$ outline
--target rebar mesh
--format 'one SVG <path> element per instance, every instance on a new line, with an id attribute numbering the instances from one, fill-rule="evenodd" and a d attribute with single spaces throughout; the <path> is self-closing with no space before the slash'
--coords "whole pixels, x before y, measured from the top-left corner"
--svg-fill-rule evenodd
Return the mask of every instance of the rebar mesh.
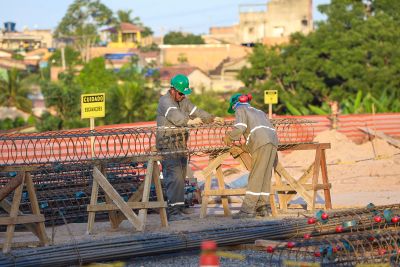
<path id="1" fill-rule="evenodd" d="M 53 163 L 58 162 L 80 162 L 95 159 L 110 159 L 130 157 L 140 157 L 156 155 L 167 155 L 173 153 L 186 153 L 191 155 L 215 153 L 230 149 L 221 141 L 227 131 L 231 130 L 232 122 L 224 125 L 206 125 L 194 128 L 190 127 L 182 128 L 166 128 L 148 127 L 121 129 L 93 130 L 81 130 L 25 134 L 12 134 L 0 135 L 0 166 Z M 314 138 L 314 132 L 311 121 L 292 119 L 272 120 L 277 132 L 280 144 L 279 150 L 283 150 L 300 143 L 311 143 Z M 168 149 L 163 149 L 166 143 Z M 156 138 L 162 135 L 165 138 Z"/>

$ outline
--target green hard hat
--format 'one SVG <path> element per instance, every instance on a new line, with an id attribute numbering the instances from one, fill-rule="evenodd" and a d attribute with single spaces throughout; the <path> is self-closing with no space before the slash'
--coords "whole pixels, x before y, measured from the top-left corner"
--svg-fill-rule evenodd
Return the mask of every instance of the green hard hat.
<path id="1" fill-rule="evenodd" d="M 232 95 L 230 99 L 230 105 L 228 111 L 228 113 L 233 114 L 235 113 L 235 111 L 232 107 L 239 101 L 239 97 L 243 94 L 239 93 L 235 93 L 237 94 Z"/>
<path id="2" fill-rule="evenodd" d="M 171 79 L 171 87 L 175 88 L 177 90 L 185 95 L 189 95 L 192 91 L 193 90 L 189 88 L 189 82 L 188 77 L 182 74 L 178 74 Z"/>

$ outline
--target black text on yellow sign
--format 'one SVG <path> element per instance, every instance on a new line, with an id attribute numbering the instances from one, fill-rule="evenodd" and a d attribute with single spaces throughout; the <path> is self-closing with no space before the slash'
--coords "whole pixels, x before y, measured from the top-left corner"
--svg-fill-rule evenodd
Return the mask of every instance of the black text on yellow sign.
<path id="1" fill-rule="evenodd" d="M 96 94 L 85 94 L 81 95 L 81 118 L 88 118 L 105 117 L 105 93 L 98 93 Z"/>
<path id="2" fill-rule="evenodd" d="M 278 91 L 276 90 L 265 90 L 264 93 L 264 103 L 267 104 L 277 104 L 278 102 Z"/>

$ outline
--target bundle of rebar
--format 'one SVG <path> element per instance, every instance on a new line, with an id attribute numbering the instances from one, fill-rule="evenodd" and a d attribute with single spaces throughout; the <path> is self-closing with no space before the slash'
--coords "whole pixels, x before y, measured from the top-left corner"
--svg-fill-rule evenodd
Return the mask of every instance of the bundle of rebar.
<path id="1" fill-rule="evenodd" d="M 400 205 L 391 205 L 352 210 L 327 214 L 332 218 L 332 223 L 325 224 L 322 228 L 309 223 L 308 219 L 286 219 L 282 221 L 240 222 L 234 226 L 213 228 L 199 231 L 172 233 L 149 233 L 117 238 L 82 242 L 64 245 L 12 251 L 9 255 L 0 257 L 0 266 L 48 266 L 46 265 L 61 266 L 87 263 L 97 261 L 111 261 L 149 255 L 159 255 L 165 253 L 187 250 L 199 249 L 202 240 L 215 240 L 219 246 L 235 245 L 252 242 L 257 239 L 278 240 L 285 240 L 287 241 L 264 252 L 271 254 L 270 259 L 271 266 L 280 266 L 284 261 L 291 260 L 310 262 L 321 261 L 325 264 L 330 265 L 340 263 L 345 266 L 360 262 L 399 262 L 399 222 L 394 222 L 387 220 L 378 222 L 374 219 L 381 214 L 390 215 L 393 219 L 398 215 Z M 349 218 L 349 214 L 356 214 L 352 219 L 372 220 L 372 228 L 364 231 L 364 226 L 360 227 L 356 224 L 344 229 L 339 233 L 332 231 L 339 222 L 346 223 Z M 304 237 L 311 232 L 312 237 Z M 322 216 L 321 220 L 328 220 Z M 392 212 L 388 214 L 387 209 Z"/>

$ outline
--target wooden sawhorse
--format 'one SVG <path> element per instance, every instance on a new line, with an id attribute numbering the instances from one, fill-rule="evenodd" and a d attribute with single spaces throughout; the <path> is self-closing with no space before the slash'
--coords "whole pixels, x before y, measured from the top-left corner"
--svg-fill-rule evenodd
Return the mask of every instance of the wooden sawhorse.
<path id="1" fill-rule="evenodd" d="M 122 221 L 127 218 L 137 231 L 143 231 L 145 227 L 147 218 L 147 209 L 154 208 L 159 210 L 162 226 L 167 227 L 168 225 L 166 210 L 167 204 L 164 200 L 160 179 L 160 172 L 157 161 L 161 158 L 151 157 L 147 160 L 147 170 L 145 179 L 136 192 L 135 192 L 126 203 L 123 199 L 113 187 L 104 175 L 104 170 L 99 164 L 93 168 L 93 180 L 90 204 L 87 208 L 88 214 L 87 234 L 91 234 L 95 219 L 95 213 L 101 211 L 109 211 L 109 217 L 112 229 L 117 228 Z M 106 197 L 106 204 L 97 204 L 99 186 L 104 190 Z M 150 190 L 152 180 L 154 184 L 157 198 L 157 201 L 149 202 Z M 137 215 L 133 210 L 133 209 L 140 209 Z"/>
<path id="2" fill-rule="evenodd" d="M 238 147 L 233 147 L 230 151 L 217 156 L 211 154 L 209 165 L 203 170 L 203 174 L 205 178 L 205 182 L 204 189 L 202 193 L 202 201 L 201 205 L 200 218 L 205 218 L 207 214 L 208 202 L 210 196 L 220 196 L 224 211 L 224 216 L 230 216 L 231 214 L 229 207 L 228 200 L 228 196 L 241 196 L 245 195 L 246 190 L 245 188 L 233 189 L 225 189 L 224 179 L 222 169 L 222 164 L 224 160 L 231 156 L 238 160 L 247 170 L 251 170 L 251 156 L 247 153 L 242 150 Z M 211 185 L 212 175 L 215 171 L 218 183 L 218 189 L 211 190 Z M 276 216 L 277 212 L 275 206 L 272 206 L 272 215 Z M 275 197 L 272 193 L 270 196 L 270 202 Z"/>
<path id="3" fill-rule="evenodd" d="M 328 180 L 328 177 L 326 161 L 326 154 L 325 150 L 330 148 L 330 143 L 311 143 L 309 144 L 301 144 L 290 146 L 289 150 L 315 150 L 316 152 L 314 161 L 303 174 L 299 179 L 296 179 L 288 173 L 284 167 L 279 162 L 275 170 L 275 176 L 276 182 L 272 186 L 272 192 L 278 196 L 279 204 L 280 209 L 284 212 L 287 212 L 289 201 L 293 199 L 298 193 L 304 200 L 307 204 L 307 209 L 314 212 L 316 207 L 317 190 L 324 190 L 325 205 L 325 209 L 332 209 L 331 197 L 330 192 L 331 185 Z M 322 183 L 318 183 L 319 173 L 321 169 Z M 312 177 L 312 181 L 311 184 L 307 184 L 308 180 Z"/>
<path id="4" fill-rule="evenodd" d="M 325 209 L 331 209 L 332 207 L 330 191 L 331 185 L 328 180 L 325 150 L 330 148 L 330 143 L 312 143 L 308 144 L 291 145 L 289 150 L 317 150 L 314 161 L 303 175 L 297 180 L 290 175 L 279 162 L 275 169 L 275 176 L 276 182 L 272 185 L 270 199 L 273 217 L 277 215 L 277 204 L 274 195 L 278 196 L 279 204 L 279 209 L 286 213 L 289 201 L 299 194 L 307 204 L 307 208 L 313 212 L 315 212 L 317 192 L 319 190 L 324 190 L 325 204 Z M 236 196 L 245 195 L 245 189 L 225 189 L 223 175 L 221 166 L 224 160 L 230 156 L 230 154 L 240 162 L 247 170 L 251 170 L 251 156 L 242 150 L 240 151 L 237 146 L 235 149 L 215 157 L 211 157 L 209 165 L 203 171 L 205 182 L 204 190 L 202 193 L 202 203 L 201 207 L 200 218 L 204 218 L 207 213 L 208 200 L 210 196 L 220 196 L 224 210 L 224 215 L 229 217 L 230 213 L 228 202 L 228 196 Z M 211 181 L 214 170 L 218 181 L 218 189 L 211 190 Z M 322 183 L 318 183 L 319 173 L 321 168 Z M 312 177 L 312 183 L 307 185 L 307 181 Z"/>
<path id="5" fill-rule="evenodd" d="M 0 191 L 1 199 L 0 205 L 6 212 L 10 213 L 8 217 L 0 217 L 0 225 L 7 225 L 5 240 L 2 249 L 4 253 L 8 253 L 11 249 L 15 228 L 15 224 L 21 224 L 26 228 L 31 231 L 34 235 L 38 237 L 40 245 L 44 246 L 48 245 L 48 238 L 45 231 L 45 219 L 44 215 L 40 214 L 40 211 L 34 186 L 30 172 L 32 168 L 21 168 L 16 172 L 16 176 L 11 179 Z M 31 204 L 32 214 L 24 214 L 19 210 L 24 186 L 26 186 L 27 193 Z M 14 191 L 13 199 L 11 203 L 4 198 Z M 1 170 L 14 172 L 15 168 L 7 167 Z"/>

